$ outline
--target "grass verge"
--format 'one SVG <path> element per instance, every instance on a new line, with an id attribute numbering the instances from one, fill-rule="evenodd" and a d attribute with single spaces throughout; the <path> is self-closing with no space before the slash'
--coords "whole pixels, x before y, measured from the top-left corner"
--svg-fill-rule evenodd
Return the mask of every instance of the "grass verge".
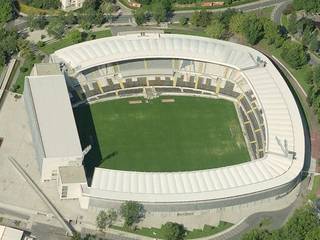
<path id="1" fill-rule="evenodd" d="M 33 58 L 35 59 L 26 59 L 23 63 L 20 68 L 17 68 L 17 71 L 19 71 L 19 74 L 16 81 L 14 85 L 16 88 L 16 92 L 20 94 L 22 94 L 24 89 L 24 85 L 25 77 L 28 76 L 29 76 L 34 64 L 38 63 L 41 61 L 37 58 Z M 24 72 L 20 71 L 21 68 L 25 68 L 27 70 Z"/>
<path id="2" fill-rule="evenodd" d="M 220 222 L 218 226 L 214 227 L 215 226 L 205 225 L 203 229 L 195 229 L 191 231 L 187 231 L 186 235 L 186 239 L 193 239 L 211 236 L 218 233 L 223 231 L 232 226 L 233 224 L 225 222 Z M 135 234 L 154 238 L 159 239 L 164 239 L 164 235 L 160 228 L 139 228 L 134 231 L 123 227 L 115 226 L 111 226 L 111 228 L 122 231 L 129 232 Z"/>
<path id="3" fill-rule="evenodd" d="M 166 32 L 164 33 L 175 34 L 193 35 L 199 36 L 206 37 L 208 37 L 204 29 L 188 27 L 178 28 L 180 27 L 176 27 L 172 28 L 163 30 Z"/>
<path id="4" fill-rule="evenodd" d="M 19 4 L 20 12 L 21 12 L 28 15 L 42 15 L 40 14 L 49 15 L 58 15 L 63 11 L 56 9 L 43 9 L 37 8 L 30 6 L 27 5 L 19 1 L 18 0 Z"/>
<path id="5" fill-rule="evenodd" d="M 314 176 L 312 189 L 308 195 L 308 198 L 313 201 L 317 199 L 317 194 L 320 189 L 320 176 Z"/>
<path id="6" fill-rule="evenodd" d="M 55 42 L 50 43 L 40 48 L 41 51 L 47 54 L 51 54 L 58 50 L 72 45 L 75 44 L 75 43 L 68 38 L 65 37 Z M 85 41 L 107 37 L 112 36 L 112 34 L 110 30 L 101 30 L 103 31 L 98 31 L 89 33 L 87 37 L 83 40 Z"/>

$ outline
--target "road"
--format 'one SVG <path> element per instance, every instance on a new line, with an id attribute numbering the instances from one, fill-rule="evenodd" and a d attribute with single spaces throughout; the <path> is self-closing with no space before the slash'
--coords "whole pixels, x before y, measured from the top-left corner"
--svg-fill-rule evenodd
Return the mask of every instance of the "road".
<path id="1" fill-rule="evenodd" d="M 289 0 L 285 1 L 277 5 L 274 9 L 271 15 L 271 18 L 276 24 L 281 25 L 281 19 L 282 13 L 286 8 L 287 6 L 293 2 L 293 0 Z"/>
<path id="2" fill-rule="evenodd" d="M 241 5 L 232 7 L 229 8 L 231 9 L 235 9 L 240 11 L 247 12 L 265 8 L 267 7 L 274 6 L 278 5 L 284 2 L 286 2 L 289 0 L 262 0 L 255 2 Z M 172 22 L 176 22 L 182 17 L 186 17 L 190 18 L 195 10 L 187 10 L 183 11 L 175 11 L 174 14 L 172 21 Z M 224 11 L 228 8 L 221 8 L 217 9 L 211 9 L 207 11 L 214 12 L 219 12 Z"/>
<path id="3" fill-rule="evenodd" d="M 278 22 L 281 17 L 282 8 L 286 5 L 282 4 L 288 2 L 288 0 L 261 0 L 255 2 L 241 5 L 232 7 L 229 8 L 235 9 L 246 12 L 260 9 L 272 6 L 276 6 L 280 5 L 282 6 L 279 10 L 275 15 L 275 19 L 276 18 Z M 120 25 L 118 26 L 125 25 L 131 25 L 134 21 L 132 12 L 127 8 L 119 3 L 118 3 L 121 8 L 122 15 L 114 19 L 111 25 L 115 26 Z M 23 30 L 26 26 L 27 18 L 22 16 L 15 20 L 8 23 L 7 27 L 13 28 L 14 27 L 19 30 Z M 197 10 L 185 10 L 181 11 L 175 11 L 171 20 L 171 22 L 178 22 L 180 17 L 184 17 L 191 18 L 192 14 Z M 207 11 L 214 12 L 220 12 L 225 10 L 228 8 L 219 8 L 217 9 L 210 9 Z"/>

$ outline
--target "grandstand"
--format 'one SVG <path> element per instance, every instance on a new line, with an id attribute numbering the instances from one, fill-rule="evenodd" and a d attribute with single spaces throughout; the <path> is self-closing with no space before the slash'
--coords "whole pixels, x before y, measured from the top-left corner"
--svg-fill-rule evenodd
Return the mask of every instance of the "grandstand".
<path id="1" fill-rule="evenodd" d="M 90 186 L 82 185 L 80 204 L 82 208 L 99 208 L 107 206 L 117 206 L 124 200 L 142 201 L 147 208 L 154 210 L 167 210 L 171 207 L 182 210 L 187 210 L 235 205 L 282 194 L 289 192 L 299 180 L 305 157 L 304 135 L 302 123 L 296 103 L 285 81 L 267 57 L 252 48 L 228 42 L 192 36 L 147 33 L 142 35 L 136 34 L 101 39 L 78 44 L 56 51 L 51 57 L 51 62 L 58 63 L 67 69 L 67 81 L 72 104 L 75 108 L 80 105 L 135 96 L 145 97 L 164 95 L 205 97 L 215 99 L 224 99 L 235 103 L 251 157 L 251 161 L 236 165 L 219 168 L 185 172 L 135 172 L 96 168 Z"/>
<path id="2" fill-rule="evenodd" d="M 78 73 L 77 78 L 82 80 L 71 86 L 74 95 L 78 99 L 83 98 L 84 102 L 94 102 L 97 100 L 135 95 L 143 95 L 150 88 L 159 93 L 191 94 L 208 95 L 218 98 L 226 98 L 237 103 L 248 139 L 251 155 L 253 159 L 261 158 L 264 154 L 265 142 L 264 120 L 256 99 L 250 87 L 239 71 L 222 65 L 192 60 L 163 58 L 165 59 L 144 59 L 125 61 L 95 67 Z"/>

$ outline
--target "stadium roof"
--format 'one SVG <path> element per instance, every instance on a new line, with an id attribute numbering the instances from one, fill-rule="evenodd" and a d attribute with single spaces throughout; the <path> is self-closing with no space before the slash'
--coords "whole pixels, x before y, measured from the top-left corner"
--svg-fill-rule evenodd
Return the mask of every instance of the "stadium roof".
<path id="1" fill-rule="evenodd" d="M 225 65 L 240 70 L 243 77 L 247 80 L 253 91 L 264 116 L 266 131 L 266 152 L 264 158 L 237 165 L 214 169 L 187 172 L 165 173 L 159 173 L 131 172 L 96 168 L 91 187 L 83 189 L 84 193 L 92 197 L 121 200 L 135 200 L 145 202 L 176 202 L 195 201 L 233 197 L 245 194 L 250 194 L 275 188 L 291 182 L 300 174 L 304 164 L 305 151 L 304 132 L 300 114 L 294 98 L 284 80 L 270 60 L 259 52 L 251 48 L 233 43 L 193 36 L 160 34 L 152 35 L 143 36 L 137 35 L 112 37 L 79 44 L 60 50 L 54 53 L 52 60 L 58 62 L 62 61 L 71 67 L 77 72 L 88 68 L 106 63 L 139 58 L 172 58 L 192 59 Z M 255 60 L 259 58 L 267 63 L 265 67 L 259 67 Z M 291 154 L 287 155 L 285 150 L 286 146 Z"/>
<path id="2" fill-rule="evenodd" d="M 119 36 L 99 39 L 78 44 L 57 51 L 50 57 L 56 62 L 62 61 L 67 64 L 76 71 L 80 71 L 91 67 L 107 63 L 131 59 L 144 58 L 156 58 L 163 57 L 176 58 L 184 56 L 184 58 L 197 59 L 210 62 L 213 60 L 217 63 L 231 66 L 237 68 L 243 68 L 257 65 L 251 55 L 244 46 L 232 44 L 228 42 L 193 36 L 162 34 L 148 34 L 141 36 L 132 34 L 132 35 Z"/>
<path id="3" fill-rule="evenodd" d="M 27 81 L 29 82 L 34 108 L 36 112 L 38 126 L 39 126 L 42 142 L 46 157 L 49 158 L 60 157 L 58 158 L 67 157 L 82 156 L 82 151 L 73 113 L 66 85 L 65 77 L 62 75 L 34 76 L 27 77 Z"/>

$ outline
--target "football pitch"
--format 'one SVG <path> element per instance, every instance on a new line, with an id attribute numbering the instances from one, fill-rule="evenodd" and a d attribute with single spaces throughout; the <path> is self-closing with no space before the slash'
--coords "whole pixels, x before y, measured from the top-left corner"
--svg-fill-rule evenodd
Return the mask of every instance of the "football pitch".
<path id="1" fill-rule="evenodd" d="M 187 171 L 214 168 L 237 164 L 250 160 L 235 108 L 233 103 L 225 100 L 216 100 L 194 97 L 173 97 L 156 98 L 147 103 L 141 98 L 131 98 L 108 101 L 80 107 L 74 110 L 82 146 L 86 148 L 90 143 L 93 147 L 85 159 L 85 167 L 90 168 L 97 166 L 105 168 L 132 171 L 158 172 Z M 128 102 L 141 99 L 142 103 L 130 104 Z M 174 102 L 163 102 L 162 99 L 174 99 Z"/>

